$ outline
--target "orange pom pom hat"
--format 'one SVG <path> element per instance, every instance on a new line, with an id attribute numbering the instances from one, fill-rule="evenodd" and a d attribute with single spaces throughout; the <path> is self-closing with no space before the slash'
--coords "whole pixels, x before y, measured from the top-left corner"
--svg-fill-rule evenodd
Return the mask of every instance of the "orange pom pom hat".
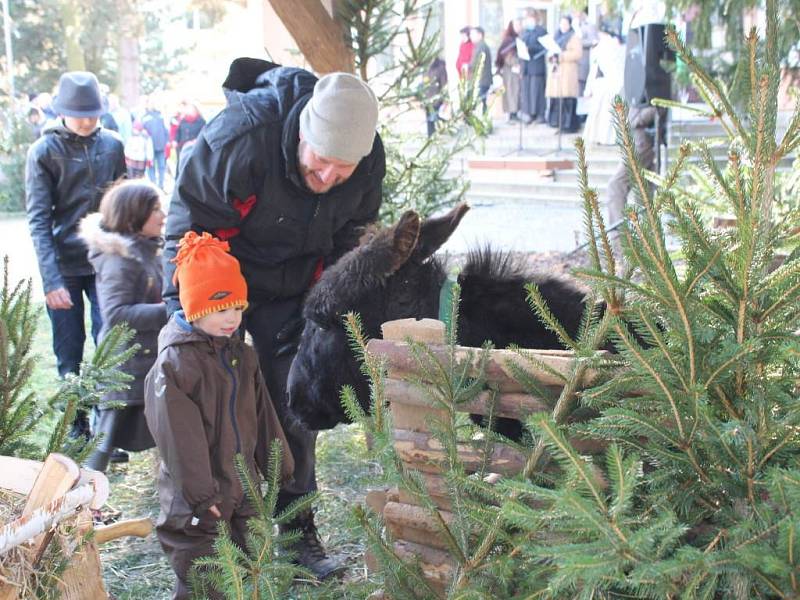
<path id="1" fill-rule="evenodd" d="M 172 261 L 177 265 L 172 282 L 178 284 L 180 302 L 185 314 L 186 320 L 190 322 L 211 313 L 235 307 L 247 308 L 247 283 L 242 275 L 239 261 L 229 253 L 230 249 L 229 244 L 218 239 L 206 232 L 199 234 L 189 230 L 179 242 L 177 255 Z"/>

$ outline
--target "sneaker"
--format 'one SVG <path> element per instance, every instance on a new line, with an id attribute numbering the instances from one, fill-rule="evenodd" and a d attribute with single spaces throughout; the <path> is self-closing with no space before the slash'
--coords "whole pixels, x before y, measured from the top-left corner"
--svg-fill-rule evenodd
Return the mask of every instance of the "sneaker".
<path id="1" fill-rule="evenodd" d="M 280 532 L 285 533 L 291 531 L 299 531 L 302 536 L 287 549 L 295 553 L 294 562 L 312 572 L 317 579 L 321 581 L 333 576 L 344 574 L 345 566 L 338 561 L 328 556 L 323 546 L 314 521 L 314 512 L 310 509 L 299 514 L 292 522 L 280 525 Z"/>

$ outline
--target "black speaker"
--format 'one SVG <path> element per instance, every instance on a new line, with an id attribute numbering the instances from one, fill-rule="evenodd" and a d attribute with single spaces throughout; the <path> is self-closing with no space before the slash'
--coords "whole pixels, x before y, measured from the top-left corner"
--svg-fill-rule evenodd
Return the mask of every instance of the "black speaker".
<path id="1" fill-rule="evenodd" d="M 624 79 L 624 98 L 632 106 L 648 103 L 654 98 L 670 99 L 671 95 L 671 81 L 670 74 L 662 67 L 662 61 L 674 61 L 674 52 L 669 49 L 664 40 L 665 24 L 648 24 L 630 30 L 627 37 L 626 56 Z"/>

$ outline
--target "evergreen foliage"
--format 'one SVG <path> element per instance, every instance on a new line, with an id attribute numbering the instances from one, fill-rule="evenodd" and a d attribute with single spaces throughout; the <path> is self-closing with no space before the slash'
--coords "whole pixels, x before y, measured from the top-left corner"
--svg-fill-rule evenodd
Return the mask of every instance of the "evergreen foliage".
<path id="1" fill-rule="evenodd" d="M 490 123 L 482 114 L 477 96 L 478 74 L 458 84 L 458 98 L 450 98 L 446 88 L 439 97 L 427 97 L 427 69 L 441 51 L 441 34 L 433 23 L 438 22 L 435 3 L 424 0 L 405 0 L 399 3 L 392 0 L 381 0 L 365 3 L 359 0 L 344 0 L 338 7 L 339 19 L 343 24 L 354 52 L 356 72 L 376 90 L 382 109 L 379 131 L 386 151 L 387 172 L 383 182 L 383 203 L 380 216 L 384 223 L 395 222 L 406 209 L 415 209 L 422 217 L 461 201 L 469 185 L 462 177 L 449 177 L 446 173 L 455 155 L 475 145 L 477 139 L 488 134 Z M 450 105 L 450 116 L 440 119 L 433 137 L 425 138 L 423 132 L 413 134 L 397 131 L 396 121 L 411 112 L 421 113 L 426 105 L 441 101 Z"/>
<path id="2" fill-rule="evenodd" d="M 292 562 L 293 554 L 286 549 L 299 539 L 299 532 L 277 533 L 276 525 L 289 522 L 299 513 L 309 508 L 317 499 L 315 494 L 311 494 L 293 503 L 278 515 L 274 516 L 280 487 L 281 465 L 281 441 L 274 440 L 270 450 L 269 471 L 266 483 L 266 493 L 262 495 L 261 486 L 253 477 L 242 454 L 236 456 L 236 468 L 248 500 L 256 515 L 248 521 L 248 533 L 245 548 L 240 548 L 231 537 L 230 531 L 223 521 L 219 526 L 219 534 L 214 545 L 216 555 L 195 560 L 192 570 L 192 580 L 193 596 L 199 600 L 207 598 L 210 590 L 216 590 L 227 600 L 254 600 L 284 598 L 295 579 L 313 580 L 313 574 Z"/>
<path id="3" fill-rule="evenodd" d="M 745 114 L 735 112 L 724 90 L 703 71 L 672 29 L 667 37 L 705 88 L 710 104 L 730 133 L 728 165 L 721 169 L 703 143 L 697 149 L 706 183 L 737 218 L 731 230 L 712 231 L 700 216 L 696 198 L 681 192 L 691 147 L 683 146 L 677 162 L 651 193 L 646 174 L 637 161 L 624 103 L 615 103 L 619 139 L 639 207 L 629 209 L 621 243 L 634 277 L 619 276 L 592 190 L 584 189 L 594 266 L 578 274 L 607 302 L 612 336 L 622 361 L 619 368 L 609 371 L 605 382 L 582 393 L 581 403 L 598 411 L 600 416 L 583 424 L 562 424 L 548 415 L 534 415 L 527 424 L 560 466 L 562 475 L 553 482 L 507 481 L 499 485 L 510 497 L 501 510 L 517 528 L 538 524 L 519 552 L 537 571 L 533 584 L 543 597 L 730 598 L 784 598 L 798 595 L 795 537 L 798 524 L 798 350 L 800 266 L 795 253 L 775 270 L 775 254 L 783 246 L 797 247 L 796 225 L 775 218 L 775 164 L 800 144 L 800 112 L 796 112 L 783 139 L 776 141 L 777 80 L 775 4 L 770 2 L 766 44 L 761 55 L 755 31 L 747 38 L 752 83 Z M 567 438 L 580 433 L 610 443 L 604 464 L 596 464 L 577 452 Z M 667 229 L 681 246 L 677 255 L 667 245 Z M 592 468 L 601 468 L 603 480 L 592 478 Z"/>
<path id="4" fill-rule="evenodd" d="M 529 392 L 547 401 L 552 410 L 526 419 L 528 437 L 514 444 L 526 457 L 524 472 L 491 485 L 478 473 L 469 475 L 457 453 L 460 444 L 469 443 L 487 459 L 493 443 L 505 441 L 486 429 L 478 435 L 455 416 L 459 398 L 472 397 L 486 386 L 482 378 L 463 378 L 459 363 L 435 361 L 420 344 L 412 344 L 424 384 L 416 382 L 448 417 L 431 423 L 432 433 L 445 451 L 445 473 L 454 519 L 440 528 L 457 566 L 445 594 L 447 598 L 791 598 L 800 595 L 797 534 L 800 523 L 800 467 L 798 459 L 800 404 L 800 258 L 796 209 L 782 212 L 783 186 L 776 178 L 776 164 L 800 148 L 800 109 L 795 111 L 784 137 L 776 138 L 778 68 L 776 3 L 769 2 L 766 41 L 761 45 L 754 31 L 747 37 L 749 80 L 744 112 L 735 110 L 726 89 L 703 70 L 672 29 L 667 38 L 703 87 L 711 110 L 728 130 L 728 163 L 721 167 L 705 144 L 685 145 L 665 178 L 646 172 L 638 162 L 624 104 L 618 99 L 614 106 L 620 149 L 629 171 L 637 204 L 628 209 L 621 240 L 624 259 L 614 255 L 595 191 L 589 188 L 582 142 L 577 143 L 591 266 L 575 273 L 603 303 L 603 310 L 587 310 L 579 334 L 572 339 L 554 319 L 534 286 L 528 290 L 533 309 L 577 357 L 556 398 L 525 370 L 525 361 L 542 369 L 530 352 L 518 349 L 519 363 L 510 367 Z M 351 336 L 372 380 L 372 415 L 361 414 L 350 389 L 342 395 L 348 410 L 374 435 L 389 478 L 437 515 L 418 475 L 403 469 L 391 447 L 391 417 L 385 412 L 380 361 L 366 353 L 356 318 L 349 317 Z M 384 588 L 392 598 L 428 598 L 436 596 L 417 568 L 399 559 L 379 519 L 359 510 L 371 550 L 381 565 Z M 732 229 L 714 230 L 703 217 L 694 190 L 698 177 L 737 220 Z M 608 447 L 603 458 L 581 455 L 573 442 L 588 438 Z M 596 352 L 609 336 L 617 351 L 611 355 Z M 703 166 L 698 170 L 687 167 L 693 152 Z"/>
<path id="5" fill-rule="evenodd" d="M 35 329 L 36 312 L 31 304 L 31 281 L 17 283 L 13 288 L 9 279 L 7 256 L 4 261 L 3 284 L 0 294 L 0 455 L 29 455 L 35 452 L 35 448 L 28 438 L 35 426 L 39 416 L 34 394 L 25 390 L 34 368 L 35 360 L 31 353 L 31 345 Z"/>
<path id="6" fill-rule="evenodd" d="M 7 256 L 4 260 L 3 284 L 0 290 L 0 454 L 41 460 L 51 452 L 61 452 L 80 462 L 92 450 L 92 444 L 68 439 L 67 434 L 78 408 L 88 410 L 99 402 L 107 392 L 126 389 L 131 376 L 119 371 L 119 367 L 139 350 L 138 344 L 130 345 L 135 332 L 123 326 L 115 326 L 98 346 L 92 358 L 82 364 L 80 375 L 67 375 L 49 400 L 39 399 L 29 388 L 36 360 L 31 347 L 39 311 L 31 304 L 31 281 L 21 281 L 14 285 L 10 282 Z M 53 414 L 59 414 L 45 449 L 40 447 L 34 442 L 40 423 L 49 421 L 48 417 Z"/>
<path id="7" fill-rule="evenodd" d="M 0 170 L 5 179 L 0 194 L 0 212 L 22 212 L 25 208 L 25 166 L 27 151 L 30 144 L 34 139 L 33 133 L 26 119 L 26 115 L 9 100 L 0 108 Z"/>

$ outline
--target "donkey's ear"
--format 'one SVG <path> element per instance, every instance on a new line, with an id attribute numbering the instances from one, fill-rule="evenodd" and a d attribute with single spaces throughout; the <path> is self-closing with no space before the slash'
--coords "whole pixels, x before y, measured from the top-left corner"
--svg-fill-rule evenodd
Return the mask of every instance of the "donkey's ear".
<path id="1" fill-rule="evenodd" d="M 417 244 L 411 259 L 417 262 L 422 262 L 434 254 L 449 238 L 458 226 L 464 215 L 470 209 L 467 203 L 461 203 L 446 214 L 440 217 L 426 219 L 422 224 Z"/>
<path id="2" fill-rule="evenodd" d="M 392 273 L 402 266 L 410 257 L 417 247 L 421 232 L 421 224 L 419 215 L 414 210 L 409 210 L 403 214 L 397 224 L 393 227 L 392 244 L 392 259 L 390 265 L 389 272 Z"/>

